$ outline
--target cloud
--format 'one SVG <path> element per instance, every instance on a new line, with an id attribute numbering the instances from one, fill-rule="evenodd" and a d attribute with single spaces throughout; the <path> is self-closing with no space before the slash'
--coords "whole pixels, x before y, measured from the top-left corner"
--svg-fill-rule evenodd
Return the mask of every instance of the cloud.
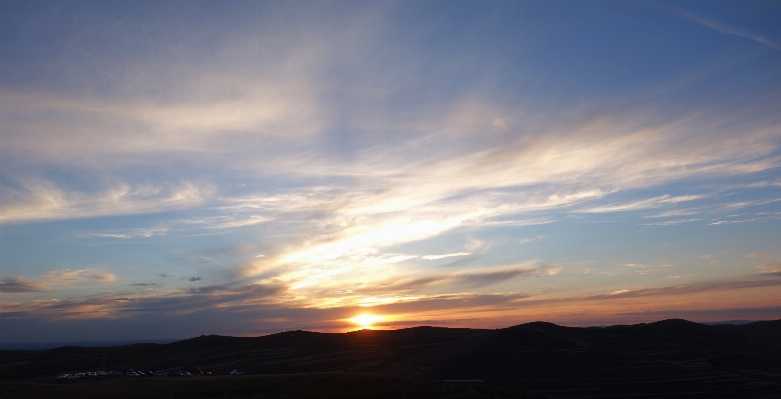
<path id="1" fill-rule="evenodd" d="M 92 237 L 122 239 L 148 238 L 185 232 L 190 233 L 195 229 L 228 230 L 257 225 L 271 220 L 273 218 L 256 215 L 228 215 L 224 216 L 217 216 L 178 220 L 174 220 L 167 222 L 165 227 L 143 228 L 138 228 L 121 231 L 107 231 L 82 233 L 78 236 L 85 237 Z M 207 232 L 199 235 L 211 235 Z"/>
<path id="2" fill-rule="evenodd" d="M 746 213 L 735 215 L 728 215 L 722 218 L 716 219 L 708 225 L 726 225 L 751 222 L 766 222 L 776 220 L 781 220 L 781 212 L 759 212 L 751 214 Z"/>
<path id="3" fill-rule="evenodd" d="M 679 216 L 686 216 L 693 215 L 699 213 L 699 210 L 695 209 L 679 209 L 677 210 L 671 210 L 658 213 L 657 214 L 644 216 L 644 218 L 659 218 Z"/>
<path id="4" fill-rule="evenodd" d="M 621 290 L 609 293 L 585 296 L 579 299 L 586 301 L 597 301 L 631 298 L 665 296 L 676 295 L 682 295 L 702 292 L 725 291 L 767 287 L 781 286 L 781 279 L 767 280 L 732 281 L 705 283 L 698 283 L 683 285 L 660 287 L 652 287 L 639 289 L 625 290 Z"/>
<path id="5" fill-rule="evenodd" d="M 30 281 L 18 276 L 11 276 L 3 277 L 0 281 L 0 292 L 7 293 L 24 293 L 46 291 L 54 290 L 66 286 L 91 281 L 108 282 L 112 282 L 116 280 L 116 275 L 109 273 L 103 273 L 88 269 L 74 270 L 69 269 L 51 271 Z"/>
<path id="6" fill-rule="evenodd" d="M 25 182 L 22 190 L 4 190 L 4 197 L 8 198 L 0 207 L 0 223 L 20 223 L 36 221 L 68 219 L 130 214 L 151 213 L 190 207 L 204 202 L 215 190 L 209 186 L 199 186 L 192 183 L 186 183 L 171 187 L 118 185 L 106 191 L 93 193 L 65 191 L 50 183 L 36 182 Z"/>
<path id="7" fill-rule="evenodd" d="M 346 327 L 342 320 L 367 311 L 358 301 L 338 303 L 322 307 L 302 306 L 303 302 L 284 287 L 264 284 L 231 283 L 151 294 L 144 290 L 132 295 L 113 294 L 68 300 L 33 301 L 24 303 L 9 303 L 0 313 L 4 326 L 15 326 L 12 331 L 21 331 L 38 322 L 59 323 L 82 326 L 102 320 L 114 327 L 119 337 L 129 330 L 124 326 L 157 325 L 159 334 L 174 323 L 182 337 L 195 335 L 204 329 L 213 333 L 257 334 L 261 325 L 269 332 L 301 328 L 320 329 L 338 329 Z M 521 320 L 540 317 L 538 311 L 544 311 L 548 319 L 566 319 L 574 307 L 591 309 L 588 320 L 592 323 L 601 317 L 612 318 L 636 312 L 638 304 L 649 304 L 642 298 L 653 298 L 652 302 L 664 306 L 669 298 L 694 293 L 718 293 L 723 296 L 732 291 L 781 286 L 781 278 L 761 280 L 727 281 L 638 289 L 625 289 L 603 294 L 576 296 L 537 296 L 524 293 L 458 293 L 365 297 L 371 313 L 388 316 L 389 322 L 401 322 L 405 320 L 447 320 L 458 326 L 475 326 L 477 318 L 486 319 L 486 327 L 495 328 L 497 323 L 517 324 Z M 503 273 L 514 273 L 515 278 L 529 276 L 524 268 L 496 269 L 479 275 L 463 274 L 459 278 L 491 284 Z M 719 309 L 736 308 L 715 303 L 709 309 L 694 309 L 695 314 L 711 312 L 718 315 Z M 603 304 L 616 303 L 605 308 L 592 308 L 590 304 Z M 454 319 L 469 319 L 459 324 Z M 543 267 L 536 272 L 545 272 Z"/>
<path id="8" fill-rule="evenodd" d="M 112 294 L 92 296 L 82 299 L 35 301 L 11 304 L 2 311 L 3 315 L 14 314 L 19 315 L 29 313 L 35 314 L 47 319 L 77 320 L 131 318 L 138 316 L 142 318 L 157 314 L 172 316 L 182 314 L 213 310 L 230 306 L 233 313 L 238 313 L 263 303 L 274 303 L 272 299 L 283 290 L 279 287 L 264 285 L 244 285 L 233 283 L 150 294 L 144 294 L 142 290 L 138 294 L 130 295 Z"/>
<path id="9" fill-rule="evenodd" d="M 527 277 L 539 274 L 541 270 L 547 268 L 515 268 L 513 269 L 507 269 L 488 272 L 476 273 L 464 273 L 455 275 L 451 278 L 452 284 L 461 285 L 472 288 L 488 286 L 515 279 Z"/>
<path id="10" fill-rule="evenodd" d="M 169 228 L 162 227 L 160 228 L 146 228 L 134 229 L 123 232 L 96 232 L 83 234 L 87 236 L 107 238 L 127 239 L 140 238 L 147 238 L 165 235 L 169 230 Z"/>
<path id="11" fill-rule="evenodd" d="M 194 219 L 188 219 L 177 221 L 178 224 L 189 226 L 201 226 L 206 228 L 223 230 L 226 229 L 233 229 L 260 224 L 273 220 L 273 217 L 251 214 L 253 215 L 234 215 L 216 216 Z"/>
<path id="12" fill-rule="evenodd" d="M 337 292 L 339 299 L 337 303 L 341 306 L 352 303 L 366 304 L 366 295 L 370 295 L 375 298 L 375 302 L 385 303 L 397 300 L 397 295 L 401 293 L 407 293 L 411 291 L 422 292 L 433 289 L 446 289 L 459 290 L 463 288 L 475 289 L 488 287 L 513 280 L 535 276 L 537 277 L 556 274 L 560 269 L 549 265 L 539 266 L 522 265 L 523 266 L 493 268 L 489 270 L 471 271 L 456 273 L 418 273 L 422 275 L 414 277 L 394 277 L 389 279 L 358 282 L 354 282 L 349 292 Z M 336 298 L 330 298 L 327 292 L 320 292 L 319 298 L 311 303 L 331 303 Z M 391 294 L 394 299 L 381 301 L 376 299 L 376 295 Z M 413 295 L 413 298 L 418 298 L 429 294 L 419 294 L 420 296 Z"/>
<path id="13" fill-rule="evenodd" d="M 726 34 L 732 35 L 749 39 L 766 46 L 777 50 L 781 50 L 781 46 L 770 39 L 764 36 L 749 32 L 737 29 L 696 16 L 688 13 L 680 12 L 680 14 L 691 20 L 696 22 L 703 26 L 705 26 Z"/>
<path id="14" fill-rule="evenodd" d="M 187 281 L 192 282 L 203 280 L 201 276 L 194 276 L 189 278 L 188 277 Z"/>
<path id="15" fill-rule="evenodd" d="M 698 218 L 697 218 L 694 218 L 690 219 L 684 219 L 672 220 L 663 222 L 649 223 L 643 225 L 654 226 L 662 226 L 675 225 L 683 223 L 688 223 L 703 220 Z"/>
<path id="16" fill-rule="evenodd" d="M 41 276 L 40 280 L 45 284 L 51 286 L 66 284 L 71 284 L 91 280 L 107 282 L 111 282 L 116 280 L 117 276 L 111 273 L 102 273 L 87 269 L 77 270 L 65 269 L 63 270 L 53 270 Z"/>
<path id="17" fill-rule="evenodd" d="M 324 277 L 331 276 L 335 266 L 339 263 L 346 273 L 352 264 L 371 262 L 372 256 L 381 249 L 408 242 L 423 240 L 446 232 L 474 219 L 480 218 L 484 211 L 478 210 L 463 214 L 457 214 L 450 217 L 423 219 L 413 219 L 409 217 L 396 218 L 372 224 L 368 223 L 356 226 L 347 226 L 334 232 L 332 236 L 321 237 L 305 243 L 301 248 L 290 250 L 269 258 L 262 258 L 249 263 L 245 269 L 247 275 L 255 275 L 270 269 L 287 265 L 307 265 L 307 281 L 300 284 L 309 285 Z M 320 269 L 326 272 L 318 276 L 315 272 Z M 339 261 L 351 261 L 346 265 Z"/>
<path id="18" fill-rule="evenodd" d="M 42 280 L 49 282 L 49 284 L 67 282 L 77 282 L 87 280 L 94 280 L 108 282 L 116 281 L 116 277 L 114 274 L 106 273 L 100 273 L 86 269 L 78 270 L 64 269 L 66 270 L 58 270 L 49 272 L 42 276 Z"/>
<path id="19" fill-rule="evenodd" d="M 673 318 L 697 319 L 701 321 L 720 321 L 740 319 L 742 320 L 746 319 L 761 320 L 776 319 L 781 313 L 781 306 L 762 306 L 758 307 L 728 307 L 713 309 L 690 309 L 686 310 L 676 309 L 648 310 L 637 312 L 621 312 L 616 314 L 619 316 L 642 316 L 654 320 Z"/>
<path id="20" fill-rule="evenodd" d="M 746 201 L 727 204 L 726 203 L 725 208 L 729 210 L 736 209 L 753 206 L 757 206 L 764 205 L 781 201 L 781 198 L 774 198 L 770 199 L 758 200 L 750 201 Z"/>
<path id="21" fill-rule="evenodd" d="M 539 235 L 533 238 L 523 238 L 520 240 L 519 241 L 520 244 L 524 244 L 529 243 L 533 241 L 546 239 L 548 237 L 541 235 Z"/>
<path id="22" fill-rule="evenodd" d="M 234 198 L 223 198 L 226 212 L 246 212 L 272 218 L 279 240 L 264 251 L 264 257 L 246 262 L 242 267 L 243 275 L 282 281 L 303 293 L 322 287 L 347 289 L 357 281 L 376 281 L 384 251 L 396 252 L 392 247 L 458 232 L 469 232 L 521 221 L 548 223 L 555 220 L 549 213 L 572 209 L 572 214 L 628 211 L 673 206 L 705 198 L 708 194 L 663 195 L 645 199 L 605 205 L 577 207 L 631 188 L 648 187 L 685 178 L 742 174 L 771 168 L 779 161 L 771 156 L 781 131 L 775 128 L 745 131 L 738 142 L 731 135 L 700 136 L 681 132 L 715 127 L 699 118 L 682 118 L 662 125 L 650 123 L 643 117 L 607 117 L 584 121 L 564 132 L 551 132 L 452 157 L 415 157 L 415 147 L 408 153 L 396 153 L 396 149 L 407 149 L 403 140 L 393 149 L 369 147 L 356 151 L 350 159 L 350 165 L 315 158 L 302 169 L 290 173 L 336 182 L 328 186 L 299 187 L 272 193 L 256 193 Z M 397 268 L 381 271 L 390 274 L 403 273 L 405 261 Z"/>
<path id="23" fill-rule="evenodd" d="M 700 199 L 704 197 L 703 195 L 694 195 L 676 196 L 665 195 L 657 197 L 643 200 L 594 207 L 578 210 L 578 212 L 585 213 L 606 213 L 613 212 L 632 211 L 644 209 L 654 208 L 669 204 L 673 204 Z"/>
<path id="24" fill-rule="evenodd" d="M 429 260 L 434 260 L 446 258 L 451 257 L 457 257 L 471 255 L 471 253 L 469 252 L 458 252 L 460 253 L 455 253 L 436 255 L 426 255 L 421 257 L 422 259 Z"/>
<path id="25" fill-rule="evenodd" d="M 39 283 L 26 281 L 20 277 L 11 276 L 0 278 L 0 293 L 9 294 L 23 293 L 38 292 L 46 289 Z"/>
<path id="26" fill-rule="evenodd" d="M 760 265 L 756 266 L 756 268 L 762 275 L 769 276 L 774 276 L 781 277 L 781 262 L 779 263 L 768 264 Z"/>

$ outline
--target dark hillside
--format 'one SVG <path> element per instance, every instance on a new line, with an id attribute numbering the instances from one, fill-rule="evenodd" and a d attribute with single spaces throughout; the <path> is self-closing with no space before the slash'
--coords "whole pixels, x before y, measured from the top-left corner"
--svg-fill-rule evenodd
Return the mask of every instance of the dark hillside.
<path id="1" fill-rule="evenodd" d="M 668 397 L 678 395 L 689 397 L 760 397 L 781 392 L 781 357 L 765 349 L 776 345 L 781 337 L 781 325 L 775 322 L 759 326 L 708 326 L 683 320 L 666 320 L 657 323 L 601 328 L 569 328 L 539 323 L 531 323 L 488 332 L 478 337 L 470 337 L 459 345 L 465 348 L 433 365 L 430 360 L 422 367 L 431 367 L 430 373 L 439 378 L 481 379 L 498 385 L 522 388 L 568 398 L 609 397 Z M 432 357 L 442 354 L 431 352 Z"/>
<path id="2" fill-rule="evenodd" d="M 0 351 L 0 378 L 7 380 L 50 381 L 58 374 L 101 369 L 104 353 L 108 370 L 144 369 L 173 371 L 202 369 L 222 376 L 236 368 L 253 375 L 325 372 L 371 372 L 448 380 L 479 379 L 486 385 L 534 391 L 562 398 L 626 397 L 663 398 L 674 396 L 692 398 L 728 397 L 733 398 L 761 398 L 781 394 L 781 321 L 759 322 L 742 325 L 706 325 L 680 320 L 665 320 L 655 323 L 607 327 L 573 328 L 538 322 L 494 330 L 457 329 L 422 327 L 398 330 L 364 330 L 341 334 L 292 331 L 260 337 L 203 336 L 164 345 L 143 344 L 104 348 L 64 347 L 46 351 Z"/>

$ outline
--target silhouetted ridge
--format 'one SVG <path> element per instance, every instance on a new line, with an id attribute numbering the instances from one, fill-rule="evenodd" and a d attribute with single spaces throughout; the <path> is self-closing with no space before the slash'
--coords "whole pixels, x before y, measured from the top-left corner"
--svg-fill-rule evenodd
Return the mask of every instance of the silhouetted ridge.
<path id="1" fill-rule="evenodd" d="M 13 379 L 95 369 L 105 353 L 108 369 L 187 370 L 207 370 L 223 375 L 236 368 L 251 374 L 280 374 L 326 372 L 365 372 L 420 376 L 438 379 L 480 379 L 486 384 L 539 391 L 559 398 L 620 397 L 666 398 L 670 396 L 692 398 L 730 397 L 763 398 L 781 393 L 781 320 L 738 325 L 704 325 L 677 318 L 651 323 L 594 328 L 567 327 L 545 322 L 531 322 L 497 330 L 432 327 L 428 326 L 393 330 L 360 330 L 347 333 L 321 333 L 305 331 L 289 331 L 258 337 L 201 336 L 169 344 L 141 344 L 103 348 L 89 347 L 63 347 L 47 351 L 0 351 L 0 378 Z"/>
<path id="2" fill-rule="evenodd" d="M 536 322 L 531 322 L 517 325 L 505 328 L 505 329 L 522 328 L 534 328 L 543 330 L 548 331 L 553 331 L 559 329 L 563 329 L 568 328 L 553 323 L 540 321 L 534 321 Z"/>

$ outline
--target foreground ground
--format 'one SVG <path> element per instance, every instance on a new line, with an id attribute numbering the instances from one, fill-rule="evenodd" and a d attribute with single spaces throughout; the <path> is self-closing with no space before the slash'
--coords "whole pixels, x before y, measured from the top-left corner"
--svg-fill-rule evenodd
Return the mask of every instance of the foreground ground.
<path id="1" fill-rule="evenodd" d="M 448 383 L 425 379 L 368 373 L 315 373 L 305 374 L 262 376 L 236 376 L 177 378 L 123 378 L 100 380 L 79 381 L 75 383 L 59 383 L 0 382 L 0 395 L 4 399 L 50 398 L 57 399 L 95 399 L 110 398 L 125 399 L 138 398 L 153 399 L 158 398 L 175 399 L 224 398 L 239 399 L 262 398 L 266 399 L 289 398 L 399 399 L 430 398 L 453 399 L 541 399 L 545 397 L 532 394 L 496 388 L 479 384 Z"/>
<path id="2" fill-rule="evenodd" d="M 204 336 L 163 345 L 142 344 L 105 348 L 65 347 L 44 351 L 0 351 L 0 382 L 53 383 L 58 374 L 101 370 L 105 360 L 105 370 L 208 371 L 222 377 L 235 369 L 242 369 L 249 375 L 320 373 L 371 373 L 419 378 L 423 380 L 481 379 L 486 386 L 530 391 L 565 399 L 619 398 L 658 399 L 674 397 L 689 398 L 733 398 L 762 399 L 781 395 L 781 320 L 738 325 L 712 326 L 680 320 L 667 320 L 654 323 L 600 328 L 570 328 L 542 322 L 529 323 L 497 330 L 459 329 L 421 327 L 389 331 L 362 331 L 340 334 L 293 331 L 260 337 Z M 408 397 L 437 397 L 421 395 Z M 116 384 L 134 384 L 130 381 Z"/>

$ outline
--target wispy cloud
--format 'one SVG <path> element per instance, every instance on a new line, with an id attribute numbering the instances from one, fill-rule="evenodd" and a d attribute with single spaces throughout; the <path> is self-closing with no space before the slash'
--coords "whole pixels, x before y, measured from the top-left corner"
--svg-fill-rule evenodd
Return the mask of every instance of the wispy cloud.
<path id="1" fill-rule="evenodd" d="M 77 270 L 66 269 L 64 270 L 58 270 L 49 272 L 42 276 L 42 279 L 50 283 L 70 282 L 74 282 L 88 280 L 93 280 L 110 282 L 116 280 L 116 275 L 109 273 L 102 273 L 87 269 Z"/>
<path id="2" fill-rule="evenodd" d="M 134 229 L 122 232 L 98 232 L 86 233 L 83 235 L 87 236 L 107 238 L 127 239 L 138 238 L 147 238 L 165 235 L 169 229 L 164 227 L 159 228 L 146 228 Z"/>
<path id="3" fill-rule="evenodd" d="M 533 238 L 521 238 L 523 239 L 519 240 L 519 243 L 524 244 L 532 242 L 538 240 L 542 240 L 548 237 L 541 235 L 539 235 Z"/>
<path id="4" fill-rule="evenodd" d="M 677 210 L 672 210 L 660 212 L 656 214 L 644 216 L 644 218 L 660 218 L 680 216 L 686 216 L 698 214 L 702 211 L 698 209 L 675 209 Z"/>
<path id="5" fill-rule="evenodd" d="M 85 30 L 59 14 L 14 11 L 4 17 L 31 34 L 9 36 L 8 49 L 27 48 L 26 57 L 1 57 L 8 82 L 2 89 L 2 167 L 0 171 L 0 222 L 13 243 L 36 237 L 12 250 L 7 259 L 30 259 L 37 276 L 3 276 L 2 287 L 16 298 L 40 298 L 15 307 L 19 312 L 44 310 L 54 319 L 61 309 L 74 318 L 196 314 L 247 320 L 308 320 L 329 327 L 361 306 L 381 306 L 387 312 L 423 312 L 407 320 L 437 320 L 464 309 L 522 316 L 551 307 L 623 303 L 644 306 L 641 298 L 666 298 L 679 292 L 732 292 L 740 288 L 654 287 L 653 280 L 602 279 L 617 259 L 640 259 L 659 268 L 666 251 L 640 256 L 633 252 L 673 239 L 689 223 L 723 225 L 708 232 L 725 235 L 712 242 L 727 242 L 731 223 L 760 220 L 777 223 L 781 214 L 767 209 L 776 204 L 781 143 L 778 94 L 767 59 L 747 52 L 725 67 L 723 54 L 681 59 L 669 45 L 692 46 L 693 41 L 679 39 L 700 29 L 687 20 L 675 27 L 657 15 L 643 16 L 641 27 L 661 23 L 675 32 L 665 39 L 641 29 L 614 35 L 614 46 L 586 31 L 572 54 L 570 25 L 529 20 L 510 3 L 478 18 L 453 18 L 432 5 L 413 22 L 402 4 L 360 6 L 235 3 L 210 24 L 168 23 L 158 12 L 128 13 L 118 25 L 114 15 L 84 4 L 94 23 Z M 633 75 L 621 50 L 646 42 L 652 74 Z M 696 17 L 687 17 L 708 28 L 777 49 L 776 40 Z M 618 213 L 635 213 L 649 223 L 627 229 L 592 229 L 597 223 L 627 223 Z M 589 275 L 559 272 L 581 259 L 595 259 Z M 67 251 L 77 257 L 64 263 L 57 256 L 64 246 L 94 246 L 95 251 Z M 603 54 L 608 61 L 595 71 L 581 54 Z M 517 245 L 540 240 L 545 233 L 565 249 L 552 251 L 552 245 Z M 117 268 L 139 256 L 132 282 Z M 60 270 L 63 264 L 102 264 L 94 270 Z M 649 266 L 617 269 L 626 276 L 656 270 Z M 772 281 L 774 268 L 764 268 L 753 277 Z M 524 36 L 517 24 L 551 34 Z M 548 49 L 562 57 L 533 57 L 537 49 Z M 113 294 L 67 299 L 105 288 Z M 769 211 L 721 217 L 733 209 Z M 468 21 L 487 21 L 498 29 L 484 30 Z M 688 277 L 687 266 L 676 262 L 675 273 Z M 206 16 L 210 10 L 193 7 L 189 12 Z M 725 39 L 707 31 L 696 38 Z M 80 43 L 95 43 L 86 54 Z"/>
<path id="6" fill-rule="evenodd" d="M 455 253 L 436 255 L 425 255 L 421 257 L 422 259 L 429 260 L 434 260 L 446 258 L 451 257 L 457 257 L 471 255 L 471 253 L 469 252 L 458 252 L 460 253 Z"/>
<path id="7" fill-rule="evenodd" d="M 497 285 L 531 277 L 541 277 L 553 275 L 559 272 L 561 268 L 548 265 L 538 266 L 528 264 L 522 265 L 507 266 L 454 273 L 448 272 L 441 272 L 435 273 L 418 271 L 415 276 L 410 276 L 406 273 L 373 280 L 363 279 L 351 280 L 349 290 L 339 285 L 330 284 L 319 287 L 316 297 L 305 300 L 300 304 L 319 308 L 353 306 L 365 306 L 386 305 L 398 302 L 408 302 L 439 295 L 442 290 L 450 291 L 454 290 L 459 291 L 466 289 L 474 290 L 478 289 L 482 290 Z"/>
<path id="8" fill-rule="evenodd" d="M 595 301 L 621 299 L 630 298 L 681 295 L 704 292 L 724 291 L 739 290 L 757 288 L 781 286 L 781 279 L 763 280 L 732 281 L 705 283 L 697 283 L 685 285 L 681 285 L 660 287 L 653 287 L 638 289 L 628 289 L 607 293 L 582 297 L 581 300 L 591 301 Z"/>
<path id="9" fill-rule="evenodd" d="M 67 219 L 129 214 L 151 213 L 184 208 L 203 203 L 215 190 L 210 186 L 199 186 L 192 183 L 186 183 L 170 187 L 118 185 L 108 190 L 96 193 L 66 191 L 50 183 L 38 182 L 25 182 L 20 190 L 4 190 L 3 196 L 7 198 L 0 207 L 0 223 L 7 223 Z"/>
<path id="10" fill-rule="evenodd" d="M 691 219 L 683 219 L 671 220 L 662 222 L 650 223 L 645 224 L 643 225 L 654 226 L 666 226 L 675 225 L 683 223 L 688 223 L 703 220 L 698 218 L 693 218 Z"/>
<path id="11" fill-rule="evenodd" d="M 232 322 L 222 324 L 227 329 L 235 324 L 244 325 L 249 321 L 277 319 L 281 324 L 274 323 L 276 331 L 317 325 L 321 328 L 344 328 L 343 320 L 365 310 L 358 301 L 334 302 L 332 306 L 304 307 L 282 287 L 270 285 L 225 284 L 151 294 L 140 291 L 134 295 L 106 295 L 79 299 L 10 303 L 4 306 L 0 316 L 7 325 L 35 320 L 78 322 L 85 320 L 109 320 L 113 323 L 120 319 L 135 324 L 158 323 L 162 320 L 178 320 L 177 324 L 187 331 L 204 323 L 213 323 L 215 314 Z M 591 322 L 602 317 L 615 319 L 623 314 L 635 312 L 638 304 L 647 304 L 646 299 L 653 298 L 663 306 L 669 305 L 669 299 L 695 293 L 731 293 L 739 291 L 777 287 L 781 284 L 781 279 L 770 278 L 762 280 L 727 281 L 635 289 L 625 289 L 599 294 L 576 296 L 537 296 L 524 293 L 479 293 L 469 292 L 425 295 L 408 295 L 368 297 L 364 304 L 371 306 L 371 313 L 387 316 L 390 323 L 406 320 L 420 320 L 421 314 L 431 320 L 469 319 L 465 323 L 474 327 L 474 319 L 482 317 L 500 317 L 514 324 L 539 314 L 530 312 L 541 308 L 550 317 L 558 319 L 570 317 L 572 306 L 579 308 L 595 306 L 589 318 Z M 490 285 L 499 275 L 495 271 L 478 276 L 464 275 L 467 285 L 474 278 Z M 516 278 L 526 276 L 524 270 L 508 270 L 499 273 L 517 273 Z M 698 309 L 706 312 L 729 306 Z M 247 326 L 247 332 L 257 331 L 257 326 Z"/>
<path id="12" fill-rule="evenodd" d="M 767 222 L 777 220 L 781 220 L 781 212 L 756 212 L 758 213 L 753 213 L 734 215 L 729 215 L 719 218 L 714 219 L 709 225 L 727 225 L 752 222 Z"/>
<path id="13" fill-rule="evenodd" d="M 51 271 L 41 276 L 31 279 L 18 276 L 4 276 L 0 282 L 0 292 L 11 294 L 16 294 L 54 290 L 65 286 L 92 281 L 103 282 L 112 282 L 116 280 L 116 275 L 109 273 L 104 273 L 96 270 L 88 269 L 73 270 L 69 269 Z"/>
<path id="14" fill-rule="evenodd" d="M 749 39 L 766 46 L 777 50 L 781 50 L 781 46 L 772 40 L 764 36 L 747 31 L 738 29 L 697 16 L 687 13 L 680 12 L 680 14 L 691 20 L 696 22 L 703 26 L 714 29 L 723 33 Z"/>
<path id="15" fill-rule="evenodd" d="M 643 200 L 599 206 L 578 210 L 578 212 L 585 213 L 606 213 L 613 212 L 632 211 L 659 207 L 665 205 L 701 199 L 704 195 L 694 195 L 676 196 L 665 195 L 661 196 Z"/>
<path id="16" fill-rule="evenodd" d="M 26 293 L 42 291 L 46 288 L 42 284 L 34 282 L 26 281 L 21 277 L 16 276 L 0 277 L 0 293 L 10 294 L 21 293 Z"/>
<path id="17" fill-rule="evenodd" d="M 770 199 L 755 200 L 749 201 L 745 201 L 730 203 L 725 205 L 725 208 L 729 210 L 743 208 L 747 207 L 764 205 L 781 201 L 781 198 L 772 198 Z"/>
<path id="18" fill-rule="evenodd" d="M 762 275 L 771 276 L 776 276 L 781 277 L 781 262 L 777 263 L 759 265 L 755 267 Z"/>

